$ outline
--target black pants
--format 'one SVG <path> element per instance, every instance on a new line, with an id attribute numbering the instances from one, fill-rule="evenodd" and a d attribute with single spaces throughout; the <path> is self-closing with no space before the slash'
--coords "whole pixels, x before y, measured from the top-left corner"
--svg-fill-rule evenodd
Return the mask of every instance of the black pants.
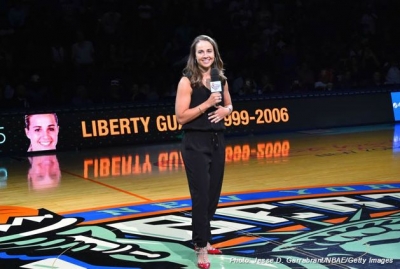
<path id="1" fill-rule="evenodd" d="M 205 247 L 211 238 L 211 231 L 210 222 L 216 211 L 220 196 L 224 174 L 225 158 L 225 141 L 223 132 L 209 132 L 191 131 L 185 133 L 182 142 L 182 155 L 186 171 L 192 203 L 192 239 L 194 244 L 198 247 Z"/>

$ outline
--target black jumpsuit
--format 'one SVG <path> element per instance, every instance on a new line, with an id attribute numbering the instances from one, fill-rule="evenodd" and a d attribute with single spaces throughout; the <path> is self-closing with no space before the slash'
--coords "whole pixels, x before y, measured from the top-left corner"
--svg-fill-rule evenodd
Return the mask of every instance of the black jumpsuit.
<path id="1" fill-rule="evenodd" d="M 210 222 L 217 209 L 221 191 L 224 173 L 225 159 L 225 146 L 224 131 L 225 129 L 224 120 L 217 123 L 211 123 L 207 114 L 217 109 L 212 106 L 197 118 L 183 125 L 182 128 L 184 132 L 181 151 L 186 171 L 192 203 L 192 239 L 194 244 L 198 247 L 205 247 L 211 238 L 211 231 Z M 193 88 L 191 99 L 190 108 L 196 107 L 208 99 L 211 93 L 209 89 L 204 86 Z M 221 104 L 223 104 L 223 93 L 222 98 Z"/>

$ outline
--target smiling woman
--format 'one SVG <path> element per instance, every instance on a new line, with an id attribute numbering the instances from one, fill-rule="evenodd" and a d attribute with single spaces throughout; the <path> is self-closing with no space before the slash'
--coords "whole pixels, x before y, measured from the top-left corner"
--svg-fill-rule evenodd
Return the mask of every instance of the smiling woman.
<path id="1" fill-rule="evenodd" d="M 183 135 L 181 147 L 181 153 L 185 167 L 192 203 L 192 239 L 198 260 L 198 267 L 204 269 L 210 268 L 209 254 L 223 254 L 220 250 L 213 247 L 210 242 L 212 238 L 210 224 L 218 205 L 224 175 L 225 157 L 225 142 L 224 133 L 225 129 L 224 118 L 231 114 L 233 108 L 230 95 L 226 76 L 224 74 L 224 66 L 215 40 L 205 35 L 200 35 L 194 39 L 191 46 L 187 64 L 183 71 L 182 76 L 178 84 L 175 106 L 176 120 L 182 125 Z"/>
<path id="2" fill-rule="evenodd" d="M 57 145 L 59 129 L 57 116 L 54 112 L 49 114 L 34 114 L 25 116 L 25 131 L 26 135 L 30 140 L 30 145 L 27 151 L 29 152 L 36 151 L 40 151 L 55 150 Z"/>

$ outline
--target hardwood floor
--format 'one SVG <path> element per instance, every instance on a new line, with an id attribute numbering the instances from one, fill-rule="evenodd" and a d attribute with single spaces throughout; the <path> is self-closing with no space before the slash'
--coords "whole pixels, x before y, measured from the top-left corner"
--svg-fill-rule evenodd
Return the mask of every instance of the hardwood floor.
<path id="1" fill-rule="evenodd" d="M 119 148 L 107 148 L 77 152 L 60 152 L 55 155 L 27 157 L 23 156 L 2 158 L 0 166 L 3 172 L 3 179 L 1 183 L 1 204 L 6 205 L 14 205 L 38 208 L 48 208 L 55 212 L 60 212 L 130 203 L 137 203 L 189 197 L 184 169 L 179 150 L 179 142 L 161 145 L 137 146 Z M 397 180 L 400 156 L 393 147 L 394 125 L 354 127 L 267 135 L 228 138 L 226 152 L 226 174 L 222 193 L 233 193 L 297 187 L 322 186 L 371 182 L 384 182 Z"/>

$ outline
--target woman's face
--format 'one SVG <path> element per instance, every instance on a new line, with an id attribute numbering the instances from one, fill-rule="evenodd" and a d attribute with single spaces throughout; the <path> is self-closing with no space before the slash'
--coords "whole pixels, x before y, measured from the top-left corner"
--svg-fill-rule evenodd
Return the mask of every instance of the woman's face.
<path id="1" fill-rule="evenodd" d="M 201 69 L 209 69 L 212 65 L 214 62 L 215 55 L 214 54 L 214 50 L 212 45 L 210 42 L 201 40 L 197 43 L 196 48 L 196 58 L 197 62 Z"/>
<path id="2" fill-rule="evenodd" d="M 53 114 L 38 114 L 30 116 L 29 121 L 29 127 L 25 129 L 26 135 L 31 141 L 31 151 L 35 151 L 52 150 L 56 149 L 56 146 L 58 141 L 58 137 L 59 127 Z"/>

